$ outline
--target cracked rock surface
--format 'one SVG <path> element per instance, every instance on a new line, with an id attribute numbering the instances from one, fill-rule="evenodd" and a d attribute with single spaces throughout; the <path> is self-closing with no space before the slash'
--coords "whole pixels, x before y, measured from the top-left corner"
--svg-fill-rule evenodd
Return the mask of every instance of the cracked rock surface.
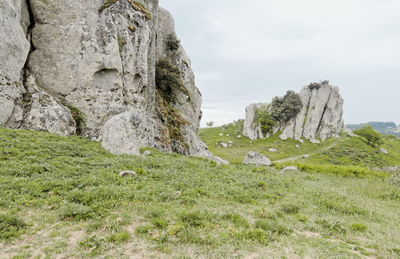
<path id="1" fill-rule="evenodd" d="M 200 122 L 202 97 L 196 86 L 189 58 L 181 44 L 173 53 L 166 47 L 169 35 L 176 36 L 173 19 L 169 12 L 159 7 L 158 0 L 149 0 L 141 1 L 145 8 L 139 8 L 135 0 L 117 0 L 106 6 L 103 1 L 71 0 L 46 1 L 40 0 L 2 0 L 0 6 L 0 126 L 5 127 L 47 131 L 62 135 L 79 134 L 94 140 L 102 141 L 105 148 L 116 154 L 125 153 L 139 155 L 140 147 L 154 147 L 160 150 L 205 157 L 214 159 L 197 134 Z M 171 103 L 168 111 L 174 110 L 174 115 L 183 121 L 178 127 L 169 125 L 176 121 L 160 103 L 155 77 L 157 60 L 167 59 L 179 69 L 181 78 L 186 90 L 173 92 L 175 102 Z"/>
<path id="2" fill-rule="evenodd" d="M 326 83 L 321 85 L 318 89 L 311 89 L 307 86 L 303 87 L 299 94 L 302 102 L 303 106 L 299 113 L 293 118 L 286 123 L 278 125 L 274 130 L 275 133 L 280 130 L 282 139 L 292 138 L 297 139 L 305 138 L 308 139 L 312 139 L 319 138 L 323 140 L 333 137 L 339 137 L 339 134 L 343 131 L 347 131 L 343 119 L 343 106 L 344 102 L 337 87 Z M 259 124 L 254 121 L 255 113 L 257 108 L 262 106 L 264 104 L 260 103 L 258 104 L 252 104 L 246 107 L 246 115 L 243 134 L 254 140 L 263 137 Z"/>

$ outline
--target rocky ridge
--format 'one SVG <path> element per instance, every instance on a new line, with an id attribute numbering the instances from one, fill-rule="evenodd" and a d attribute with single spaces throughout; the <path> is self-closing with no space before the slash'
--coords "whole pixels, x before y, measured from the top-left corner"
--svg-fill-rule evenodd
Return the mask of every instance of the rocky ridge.
<path id="1" fill-rule="evenodd" d="M 289 138 L 298 139 L 304 138 L 312 140 L 316 142 L 316 137 L 324 140 L 331 137 L 338 137 L 343 130 L 350 133 L 346 128 L 343 119 L 343 107 L 344 101 L 340 94 L 339 87 L 331 86 L 326 80 L 320 84 L 314 85 L 304 86 L 299 94 L 303 105 L 299 113 L 293 118 L 286 123 L 279 123 L 273 130 L 273 134 L 281 132 L 280 138 L 284 140 Z M 244 127 L 243 134 L 253 140 L 266 137 L 269 137 L 269 135 L 264 136 L 260 126 L 255 120 L 255 114 L 257 109 L 267 103 L 257 103 L 246 106 L 246 117 L 244 123 Z"/>
<path id="2" fill-rule="evenodd" d="M 197 135 L 201 114 L 200 108 L 202 100 L 201 94 L 197 88 L 189 59 L 182 45 L 178 44 L 174 49 L 168 48 L 170 38 L 176 38 L 173 17 L 158 5 L 158 0 L 135 1 L 131 0 L 99 0 L 95 1 L 73 0 L 45 1 L 37 0 L 0 1 L 0 126 L 19 129 L 41 130 L 62 135 L 78 134 L 94 140 L 102 141 L 104 147 L 113 153 L 118 154 L 124 153 L 138 155 L 140 147 L 154 147 L 161 150 L 205 157 L 219 161 L 209 153 L 206 146 Z M 156 64 L 161 60 L 167 60 L 173 67 L 178 69 L 185 89 L 172 89 L 171 94 L 174 101 L 165 100 L 162 90 L 156 86 Z"/>

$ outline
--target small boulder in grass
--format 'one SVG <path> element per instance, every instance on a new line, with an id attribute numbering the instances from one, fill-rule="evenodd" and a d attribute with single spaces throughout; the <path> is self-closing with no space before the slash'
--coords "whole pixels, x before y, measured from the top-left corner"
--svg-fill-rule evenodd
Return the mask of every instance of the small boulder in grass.
<path id="1" fill-rule="evenodd" d="M 275 148 L 269 148 L 268 151 L 271 152 L 276 152 L 279 151 Z"/>
<path id="2" fill-rule="evenodd" d="M 313 138 L 309 140 L 311 141 L 310 142 L 313 144 L 320 144 L 321 142 L 317 139 Z"/>
<path id="3" fill-rule="evenodd" d="M 143 152 L 142 156 L 145 157 L 151 155 L 151 152 L 147 150 Z"/>
<path id="4" fill-rule="evenodd" d="M 382 148 L 380 148 L 380 151 L 385 154 L 388 154 L 389 153 L 386 149 Z"/>
<path id="5" fill-rule="evenodd" d="M 118 174 L 122 177 L 134 177 L 138 176 L 136 172 L 134 171 L 123 171 Z"/>
<path id="6" fill-rule="evenodd" d="M 298 168 L 295 166 L 288 166 L 290 167 L 286 167 L 282 169 L 283 172 L 290 171 L 298 171 Z"/>
<path id="7" fill-rule="evenodd" d="M 251 151 L 250 151 L 245 158 L 242 163 L 242 164 L 246 165 L 250 164 L 259 166 L 262 165 L 271 166 L 272 164 L 272 162 L 265 156 L 261 154 Z"/>

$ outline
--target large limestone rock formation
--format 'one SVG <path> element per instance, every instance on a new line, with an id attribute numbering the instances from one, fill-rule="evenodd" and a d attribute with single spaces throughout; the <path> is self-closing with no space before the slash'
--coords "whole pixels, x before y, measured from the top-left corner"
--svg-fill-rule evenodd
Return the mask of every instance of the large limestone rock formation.
<path id="1" fill-rule="evenodd" d="M 310 139 L 320 138 L 324 140 L 331 137 L 338 137 L 342 131 L 347 131 L 343 119 L 343 106 L 344 102 L 339 92 L 339 88 L 334 86 L 330 86 L 328 82 L 324 82 L 316 87 L 307 86 L 303 87 L 300 93 L 299 93 L 303 106 L 298 115 L 287 122 L 287 123 L 279 125 L 274 129 L 274 132 L 280 130 L 282 139 L 292 138 L 297 139 L 303 138 Z M 263 104 L 251 104 L 246 109 L 246 115 L 243 134 L 254 140 L 263 136 L 260 127 L 254 120 L 255 112 L 256 108 L 261 106 Z"/>
<path id="2" fill-rule="evenodd" d="M 78 133 L 91 139 L 102 141 L 104 147 L 114 153 L 139 154 L 140 147 L 155 147 L 161 150 L 206 157 L 213 159 L 206 146 L 197 135 L 201 114 L 200 108 L 202 100 L 201 95 L 196 86 L 189 58 L 181 45 L 172 51 L 168 47 L 169 35 L 175 35 L 173 18 L 168 12 L 158 6 L 158 0 L 135 1 L 131 0 L 96 0 L 92 1 L 80 0 L 62 0 L 54 1 L 32 0 L 2 0 L 0 6 L 0 126 L 47 131 L 58 134 L 67 135 Z M 168 102 L 160 97 L 160 90 L 156 86 L 156 62 L 166 59 L 179 69 L 186 91 L 172 91 L 174 102 Z"/>

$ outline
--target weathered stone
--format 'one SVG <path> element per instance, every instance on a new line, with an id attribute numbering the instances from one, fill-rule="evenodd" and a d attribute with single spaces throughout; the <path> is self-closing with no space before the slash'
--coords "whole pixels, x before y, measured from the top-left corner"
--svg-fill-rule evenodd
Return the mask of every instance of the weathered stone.
<path id="1" fill-rule="evenodd" d="M 61 104 L 53 97 L 47 93 L 42 89 L 38 88 L 33 77 L 34 76 L 29 76 L 25 83 L 30 99 L 30 108 L 22 127 L 28 129 L 42 131 L 46 131 L 65 136 L 74 134 L 76 131 L 76 123 L 69 109 Z"/>
<path id="2" fill-rule="evenodd" d="M 307 159 L 311 156 L 307 154 L 306 154 L 302 156 L 304 159 Z"/>
<path id="3" fill-rule="evenodd" d="M 115 154 L 121 154 L 140 155 L 140 148 L 146 146 L 151 140 L 151 136 L 148 131 L 146 125 L 145 121 L 141 115 L 141 114 L 133 110 L 115 116 L 106 122 L 102 130 L 102 134 L 103 138 L 102 145 L 105 149 Z"/>
<path id="4" fill-rule="evenodd" d="M 134 171 L 123 171 L 118 174 L 122 177 L 127 177 L 131 176 L 135 177 L 138 176 L 136 172 Z"/>
<path id="5" fill-rule="evenodd" d="M 270 160 L 265 156 L 261 154 L 251 151 L 249 151 L 242 163 L 246 165 L 248 164 L 259 165 L 264 165 L 269 166 L 272 164 Z"/>
<path id="6" fill-rule="evenodd" d="M 309 140 L 311 141 L 310 142 L 313 144 L 318 144 L 322 143 L 318 140 L 313 138 Z"/>
<path id="7" fill-rule="evenodd" d="M 303 87 L 299 94 L 302 102 L 303 106 L 299 113 L 296 116 L 285 123 L 280 123 L 273 131 L 274 135 L 279 129 L 282 133 L 280 136 L 282 140 L 286 140 L 288 138 L 292 138 L 300 140 L 303 137 L 307 139 L 321 138 L 323 140 L 332 137 L 339 137 L 339 134 L 343 131 L 348 132 L 343 121 L 343 100 L 340 95 L 338 87 L 330 86 L 327 82 L 323 82 L 319 88 L 312 89 L 307 86 Z M 254 122 L 254 118 L 256 109 L 268 103 L 258 103 L 256 104 L 252 104 L 246 107 L 246 115 L 243 134 L 254 140 L 264 137 L 259 132 L 261 131 L 260 126 Z"/>
<path id="8" fill-rule="evenodd" d="M 246 117 L 244 123 L 243 135 L 248 137 L 252 140 L 255 140 L 261 138 L 262 140 L 263 136 L 262 131 L 259 125 L 255 120 L 255 116 L 256 112 L 257 109 L 264 105 L 263 103 L 258 103 L 256 104 L 250 104 L 250 105 L 246 107 Z"/>
<path id="9" fill-rule="evenodd" d="M 138 154 L 139 147 L 154 147 L 161 150 L 177 152 L 181 154 L 207 157 L 211 156 L 206 146 L 197 135 L 202 114 L 200 108 L 202 100 L 201 94 L 196 86 L 190 60 L 182 45 L 172 52 L 167 48 L 169 35 L 175 35 L 174 21 L 170 13 L 158 6 L 158 0 L 143 0 L 144 7 L 139 7 L 132 1 L 119 1 L 107 6 L 101 1 L 66 0 L 52 1 L 32 0 L 28 1 L 16 0 L 0 1 L 0 59 L 2 63 L 0 70 L 0 126 L 48 131 L 62 135 L 74 134 L 76 126 L 82 135 L 95 140 L 103 140 L 103 147 L 116 154 Z M 173 97 L 165 103 L 160 100 L 155 78 L 156 62 L 162 59 L 167 59 L 180 70 L 185 91 L 174 90 Z M 172 109 L 176 118 L 182 123 L 171 130 L 170 119 Z M 76 125 L 72 115 L 78 111 L 84 120 L 84 125 Z"/>
<path id="10" fill-rule="evenodd" d="M 142 155 L 143 157 L 147 157 L 147 156 L 151 155 L 151 152 L 147 150 L 145 151 L 144 151 Z"/>
<path id="11" fill-rule="evenodd" d="M 269 148 L 268 151 L 271 152 L 277 152 L 278 150 L 274 148 Z"/>
<path id="12" fill-rule="evenodd" d="M 282 169 L 283 172 L 288 171 L 298 171 L 298 168 L 295 166 L 288 166 L 290 167 L 286 167 Z"/>
<path id="13" fill-rule="evenodd" d="M 18 100 L 22 100 L 22 94 L 24 93 L 23 80 L 22 76 L 24 72 L 23 70 L 27 59 L 30 48 L 29 42 L 27 38 L 27 28 L 29 25 L 29 19 L 26 19 L 27 8 L 23 1 L 20 0 L 16 1 L 2 0 L 0 3 L 0 60 L 1 64 L 0 69 L 0 126 L 5 126 L 14 112 L 15 104 Z"/>
<path id="14" fill-rule="evenodd" d="M 389 154 L 389 152 L 384 148 L 380 148 L 380 151 L 385 154 Z"/>
<path id="15" fill-rule="evenodd" d="M 284 141 L 286 141 L 289 137 L 284 133 L 280 135 L 280 139 Z"/>

